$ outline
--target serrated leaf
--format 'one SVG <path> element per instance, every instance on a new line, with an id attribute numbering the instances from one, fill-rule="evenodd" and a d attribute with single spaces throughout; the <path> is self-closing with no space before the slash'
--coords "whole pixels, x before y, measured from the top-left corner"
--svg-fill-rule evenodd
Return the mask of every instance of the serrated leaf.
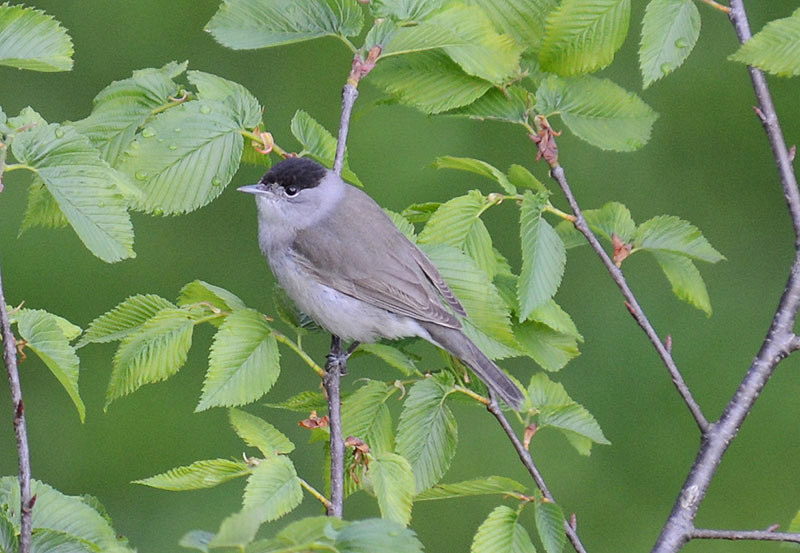
<path id="1" fill-rule="evenodd" d="M 207 545 L 211 548 L 219 548 L 223 547 L 236 548 L 243 550 L 245 546 L 252 542 L 258 530 L 262 523 L 261 518 L 261 514 L 258 509 L 242 509 L 242 510 L 227 517 L 223 520 L 218 531 Z"/>
<path id="2" fill-rule="evenodd" d="M 226 0 L 205 27 L 220 44 L 233 49 L 252 49 L 293 43 L 331 35 L 352 36 L 358 35 L 363 24 L 363 12 L 355 0 Z"/>
<path id="3" fill-rule="evenodd" d="M 615 234 L 626 244 L 632 241 L 636 232 L 636 226 L 627 207 L 620 203 L 616 202 L 608 202 L 602 208 L 594 210 L 584 210 L 584 217 L 592 230 L 612 243 L 612 235 Z"/>
<path id="4" fill-rule="evenodd" d="M 214 338 L 209 355 L 209 368 L 205 379 L 202 393 L 196 411 L 201 411 L 214 406 L 227 406 L 241 405 L 257 400 L 270 390 L 280 373 L 279 354 L 277 343 L 270 327 L 262 315 L 254 310 L 245 308 L 233 312 L 225 320 Z"/>
<path id="5" fill-rule="evenodd" d="M 282 433 L 276 428 L 265 420 L 241 410 L 235 409 L 229 409 L 229 420 L 235 431 L 249 446 L 258 448 L 266 456 L 271 456 L 290 453 L 296 446 Z"/>
<path id="6" fill-rule="evenodd" d="M 539 58 L 543 69 L 564 76 L 580 75 L 592 72 L 608 66 L 627 35 L 630 16 L 630 0 L 565 0 L 550 15 L 547 19 L 545 34 L 539 53 Z"/>
<path id="7" fill-rule="evenodd" d="M 476 4 L 481 6 L 492 21 L 497 29 L 511 35 L 522 47 L 538 49 L 544 34 L 544 27 L 543 22 L 548 14 L 558 5 L 558 0 L 470 0 L 467 4 Z"/>
<path id="8" fill-rule="evenodd" d="M 327 408 L 327 403 L 325 397 L 321 392 L 307 391 L 303 391 L 279 403 L 265 403 L 267 407 L 282 409 L 296 412 L 307 413 L 314 410 L 322 410 Z"/>
<path id="9" fill-rule="evenodd" d="M 225 482 L 251 473 L 251 469 L 245 462 L 225 459 L 212 459 L 193 462 L 187 466 L 176 467 L 160 474 L 146 478 L 133 481 L 133 483 L 144 485 L 155 488 L 173 491 L 181 491 L 210 488 Z"/>
<path id="10" fill-rule="evenodd" d="M 65 29 L 51 16 L 42 11 L 22 6 L 10 6 L 6 3 L 0 5 L 0 65 L 45 72 L 72 70 L 73 43 Z"/>
<path id="11" fill-rule="evenodd" d="M 384 208 L 384 211 L 403 234 L 412 242 L 416 243 L 417 240 L 415 227 L 413 225 L 410 221 L 400 214 Z"/>
<path id="12" fill-rule="evenodd" d="M 386 344 L 372 343 L 374 344 L 360 344 L 356 352 L 361 352 L 373 355 L 381 359 L 391 366 L 398 369 L 406 376 L 411 376 L 417 372 L 417 368 L 414 359 L 404 352 L 393 346 Z"/>
<path id="13" fill-rule="evenodd" d="M 381 54 L 382 59 L 392 56 L 451 46 L 462 46 L 466 44 L 466 40 L 453 33 L 450 28 L 439 23 L 434 23 L 427 21 L 423 21 L 419 24 L 407 26 L 398 26 L 391 20 L 387 19 L 382 22 L 372 35 L 367 37 L 366 46 L 376 45 L 383 46 Z"/>
<path id="14" fill-rule="evenodd" d="M 335 156 L 337 140 L 331 133 L 305 111 L 299 109 L 293 117 L 291 123 L 291 132 L 304 148 L 300 155 L 310 155 L 328 167 L 332 167 Z M 364 186 L 356 175 L 349 168 L 347 155 L 346 153 L 342 175 L 344 179 L 359 186 Z"/>
<path id="15" fill-rule="evenodd" d="M 389 18 L 400 21 L 418 21 L 423 19 L 432 12 L 442 7 L 446 2 L 446 0 L 372 0 L 369 4 L 370 11 L 375 18 Z"/>
<path id="16" fill-rule="evenodd" d="M 693 0 L 651 0 L 647 6 L 643 20 L 639 53 L 639 62 L 642 75 L 644 88 L 678 68 L 690 54 L 699 36 L 701 23 L 700 14 Z"/>
<path id="17" fill-rule="evenodd" d="M 186 70 L 187 63 L 171 62 L 160 68 L 148 68 L 134 71 L 131 77 L 113 82 L 98 93 L 94 99 L 92 113 L 86 118 L 75 123 L 76 128 L 81 134 L 86 135 L 108 163 L 115 167 L 119 162 L 121 156 L 131 143 L 138 129 L 160 108 L 165 106 L 170 102 L 169 97 L 177 94 L 179 86 L 172 80 Z"/>
<path id="18" fill-rule="evenodd" d="M 31 538 L 30 553 L 94 553 L 96 549 L 95 545 L 68 534 L 47 529 L 34 529 Z"/>
<path id="19" fill-rule="evenodd" d="M 402 211 L 401 215 L 413 224 L 420 223 L 426 223 L 441 204 L 440 202 L 426 202 L 422 203 L 416 203 L 409 206 Z"/>
<path id="20" fill-rule="evenodd" d="M 429 244 L 433 243 L 446 244 L 460 249 L 464 249 L 467 239 L 475 225 L 480 221 L 479 217 L 488 203 L 487 199 L 477 190 L 472 190 L 465 195 L 454 198 L 442 204 L 431 217 L 419 235 L 418 244 Z"/>
<path id="21" fill-rule="evenodd" d="M 389 451 L 376 454 L 374 460 L 370 463 L 368 472 L 378 503 L 382 518 L 394 521 L 406 526 L 410 523 L 415 486 L 414 474 L 410 464 L 405 458 Z"/>
<path id="22" fill-rule="evenodd" d="M 491 495 L 495 494 L 506 495 L 513 493 L 524 493 L 527 488 L 522 484 L 510 478 L 499 476 L 491 476 L 484 478 L 478 478 L 451 484 L 438 484 L 421 492 L 414 497 L 415 501 L 437 500 L 480 495 Z"/>
<path id="23" fill-rule="evenodd" d="M 176 308 L 171 302 L 157 295 L 150 294 L 131 296 L 119 304 L 112 310 L 98 317 L 91 322 L 77 346 L 79 348 L 89 343 L 99 343 L 120 340 L 130 334 L 139 330 L 143 324 L 157 313 L 163 309 Z"/>
<path id="24" fill-rule="evenodd" d="M 393 521 L 382 519 L 368 519 L 355 522 L 343 528 L 336 536 L 334 546 L 339 553 L 423 553 L 423 547 L 416 537 L 414 532 Z"/>
<path id="25" fill-rule="evenodd" d="M 129 186 L 126 178 L 109 166 L 92 146 L 87 138 L 77 133 L 73 127 L 42 123 L 17 135 L 12 144 L 12 150 L 17 160 L 34 168 L 36 175 L 35 185 L 43 182 L 56 201 L 61 211 L 81 240 L 92 253 L 106 262 L 113 262 L 135 256 L 133 249 L 133 229 L 127 209 L 128 201 L 121 191 Z"/>
<path id="26" fill-rule="evenodd" d="M 700 260 L 715 263 L 726 258 L 713 248 L 697 227 L 677 217 L 664 215 L 654 217 L 641 224 L 637 230 L 633 243 L 635 249 L 659 251 L 684 255 Z"/>
<path id="27" fill-rule="evenodd" d="M 317 516 L 303 518 L 293 522 L 284 527 L 281 531 L 276 534 L 276 538 L 283 544 L 288 546 L 308 544 L 312 542 L 332 543 L 335 534 L 342 528 L 350 523 L 335 517 Z"/>
<path id="28" fill-rule="evenodd" d="M 259 462 L 248 479 L 244 494 L 243 502 L 244 510 L 253 510 L 260 514 L 261 522 L 273 520 L 282 516 L 291 511 L 301 503 L 303 497 L 302 490 L 294 466 L 289 458 L 284 456 L 273 456 Z"/>
<path id="29" fill-rule="evenodd" d="M 647 104 L 636 95 L 627 91 L 610 81 L 589 76 L 561 80 L 555 77 L 546 78 L 536 93 L 537 111 L 546 114 L 558 113 L 569 129 L 580 138 L 602 149 L 618 151 L 632 151 L 642 147 L 649 140 L 652 127 L 658 116 Z"/>
<path id="30" fill-rule="evenodd" d="M 79 394 L 78 384 L 79 374 L 79 359 L 74 349 L 70 344 L 58 317 L 42 310 L 21 309 L 16 316 L 17 326 L 20 336 L 26 342 L 25 346 L 31 349 L 45 364 L 52 373 L 59 381 L 72 400 L 78 412 L 81 422 L 85 420 L 85 406 Z"/>
<path id="31" fill-rule="evenodd" d="M 396 452 L 408 460 L 413 469 L 417 492 L 430 488 L 442 477 L 449 467 L 455 452 L 457 441 L 457 424 L 454 415 L 444 401 L 449 391 L 448 387 L 435 378 L 429 378 L 413 384 L 405 402 L 399 421 L 396 439 Z"/>
<path id="32" fill-rule="evenodd" d="M 583 338 L 568 313 L 561 308 L 554 300 L 550 300 L 530 313 L 529 320 L 539 322 L 560 333 L 573 337 L 582 342 Z"/>
<path id="33" fill-rule="evenodd" d="M 581 246 L 587 245 L 588 243 L 585 237 L 575 228 L 574 223 L 567 220 L 564 220 L 556 225 L 555 229 L 564 244 L 566 249 L 570 249 Z"/>
<path id="34" fill-rule="evenodd" d="M 5 513 L 0 512 L 0 552 L 5 553 L 12 553 L 18 551 L 18 540 L 15 528 L 12 523 L 7 517 Z"/>
<path id="35" fill-rule="evenodd" d="M 502 505 L 495 508 L 477 530 L 470 549 L 470 553 L 536 553 L 536 550 L 527 532 L 519 522 L 519 512 Z"/>
<path id="36" fill-rule="evenodd" d="M 487 162 L 471 158 L 448 156 L 441 156 L 436 158 L 432 166 L 437 169 L 443 169 L 443 168 L 460 170 L 474 173 L 496 181 L 507 194 L 516 194 L 517 190 L 510 182 L 507 176 L 501 171 Z"/>
<path id="37" fill-rule="evenodd" d="M 547 501 L 536 502 L 534 514 L 538 534 L 546 553 L 562 553 L 566 541 L 566 537 L 564 524 L 565 520 L 562 510 L 557 504 Z"/>
<path id="38" fill-rule="evenodd" d="M 188 306 L 199 303 L 205 302 L 222 311 L 230 312 L 247 307 L 239 297 L 225 289 L 208 283 L 201 280 L 196 280 L 187 284 L 181 289 L 178 299 L 178 305 L 183 306 Z"/>
<path id="39" fill-rule="evenodd" d="M 436 114 L 474 102 L 492 87 L 491 83 L 483 79 L 467 74 L 443 52 L 434 50 L 415 53 L 388 59 L 378 64 L 375 70 L 370 73 L 368 80 L 384 90 L 401 102 L 412 106 L 427 114 Z"/>
<path id="40" fill-rule="evenodd" d="M 525 353 L 533 359 L 544 369 L 551 372 L 560 370 L 572 359 L 579 355 L 577 337 L 572 334 L 560 332 L 545 324 L 531 320 L 514 325 L 515 337 Z"/>
<path id="41" fill-rule="evenodd" d="M 134 203 L 136 208 L 153 214 L 168 215 L 189 212 L 205 205 L 221 194 L 238 168 L 243 149 L 242 127 L 237 120 L 239 116 L 225 104 L 210 100 L 197 100 L 183 103 L 159 114 L 137 136 L 121 158 L 118 168 L 126 174 L 141 188 L 142 194 Z"/>
<path id="42" fill-rule="evenodd" d="M 39 227 L 51 229 L 56 228 L 61 228 L 69 225 L 69 221 L 65 217 L 53 195 L 48 191 L 44 183 L 39 184 L 35 183 L 29 187 L 28 202 L 20 229 L 20 235 L 27 229 L 35 227 Z"/>
<path id="43" fill-rule="evenodd" d="M 509 181 L 516 187 L 532 189 L 535 192 L 549 194 L 549 193 L 543 183 L 537 178 L 526 168 L 517 164 L 512 164 L 509 168 L 508 175 Z"/>
<path id="44" fill-rule="evenodd" d="M 479 98 L 470 104 L 447 111 L 444 115 L 464 116 L 479 120 L 487 119 L 504 121 L 523 125 L 527 125 L 535 100 L 534 95 L 523 87 L 513 85 L 503 88 L 492 88 Z"/>
<path id="45" fill-rule="evenodd" d="M 379 381 L 370 380 L 343 400 L 342 407 L 343 435 L 358 437 L 367 443 L 373 453 L 380 453 L 392 450 L 393 438 L 391 417 L 385 403 L 388 398 L 396 391 L 395 387 Z"/>
<path id="46" fill-rule="evenodd" d="M 750 65 L 779 76 L 788 77 L 800 75 L 800 8 L 794 11 L 791 16 L 769 22 L 763 28 L 737 50 L 729 59 Z"/>
<path id="47" fill-rule="evenodd" d="M 243 128 L 255 127 L 261 120 L 262 109 L 258 101 L 252 93 L 240 84 L 209 73 L 198 71 L 188 71 L 187 76 L 188 80 L 198 88 L 198 98 L 221 102 L 230 107 L 235 116 L 236 122 Z"/>
<path id="48" fill-rule="evenodd" d="M 705 284 L 699 271 L 691 260 L 685 256 L 664 251 L 655 250 L 651 252 L 654 256 L 671 284 L 673 293 L 679 298 L 704 311 L 709 317 L 712 313 L 712 308 Z"/>
<path id="49" fill-rule="evenodd" d="M 146 321 L 135 331 L 124 337 L 114 357 L 112 373 L 106 395 L 105 408 L 107 409 L 111 402 L 134 391 L 145 384 L 164 380 L 177 372 L 185 363 L 192 340 L 194 322 L 188 312 L 181 309 L 165 308 Z"/>
<path id="50" fill-rule="evenodd" d="M 520 213 L 520 228 L 522 255 L 522 265 L 518 283 L 519 318 L 522 322 L 528 319 L 532 311 L 552 298 L 561 283 L 566 262 L 566 250 L 562 241 L 550 224 L 542 216 L 543 203 L 542 199 L 527 192 L 523 197 Z"/>

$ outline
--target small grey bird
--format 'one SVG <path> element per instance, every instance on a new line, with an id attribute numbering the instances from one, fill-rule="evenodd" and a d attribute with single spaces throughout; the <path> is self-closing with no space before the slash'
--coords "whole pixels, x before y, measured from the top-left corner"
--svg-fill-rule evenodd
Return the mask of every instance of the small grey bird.
<path id="1" fill-rule="evenodd" d="M 402 234 L 379 205 L 361 190 L 344 182 L 340 177 L 313 160 L 302 158 L 289 158 L 271 167 L 258 184 L 240 187 L 239 191 L 254 194 L 257 203 L 259 244 L 276 279 L 301 310 L 328 331 L 344 340 L 372 342 L 380 338 L 395 339 L 414 336 L 423 338 L 447 351 L 462 361 L 494 392 L 512 408 L 520 408 L 523 397 L 519 389 L 462 331 L 458 316 L 465 317 L 466 312 L 429 258 Z"/>

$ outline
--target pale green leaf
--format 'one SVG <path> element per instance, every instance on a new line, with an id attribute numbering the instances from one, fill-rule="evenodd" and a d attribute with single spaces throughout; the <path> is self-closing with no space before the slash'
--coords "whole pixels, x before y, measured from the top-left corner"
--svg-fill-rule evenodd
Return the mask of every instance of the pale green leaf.
<path id="1" fill-rule="evenodd" d="M 568 313 L 561 308 L 554 300 L 550 300 L 533 311 L 529 316 L 529 320 L 541 323 L 559 333 L 574 337 L 579 341 L 583 341 L 583 338 Z"/>
<path id="2" fill-rule="evenodd" d="M 183 306 L 188 306 L 200 303 L 207 303 L 215 308 L 223 311 L 230 312 L 241 309 L 246 307 L 244 303 L 239 297 L 225 289 L 208 283 L 201 280 L 196 280 L 187 284 L 181 289 L 178 299 L 178 305 Z"/>
<path id="3" fill-rule="evenodd" d="M 544 114 L 559 114 L 566 125 L 577 136 L 602 149 L 618 151 L 632 151 L 640 148 L 649 140 L 652 127 L 658 116 L 641 98 L 606 79 L 585 76 L 580 78 L 562 79 L 553 76 L 545 80 L 539 88 L 536 95 L 537 110 Z"/>
<path id="4" fill-rule="evenodd" d="M 328 167 L 332 167 L 336 152 L 337 140 L 331 133 L 305 111 L 299 109 L 291 120 L 291 132 L 303 147 L 302 155 L 310 155 Z M 349 168 L 346 152 L 342 174 L 343 179 L 359 186 L 363 186 L 359 179 Z"/>
<path id="5" fill-rule="evenodd" d="M 270 456 L 289 453 L 294 450 L 295 446 L 286 436 L 271 424 L 261 418 L 237 409 L 229 409 L 229 420 L 235 431 L 249 446 L 258 448 L 266 456 Z"/>
<path id="6" fill-rule="evenodd" d="M 699 36 L 701 24 L 700 14 L 693 0 L 651 0 L 648 4 L 643 18 L 639 54 L 639 62 L 642 75 L 644 88 L 678 68 L 690 54 Z"/>
<path id="7" fill-rule="evenodd" d="M 737 50 L 729 59 L 750 65 L 779 76 L 788 77 L 800 75 L 800 7 L 788 17 L 772 21 L 766 24 L 762 30 L 757 33 Z"/>
<path id="8" fill-rule="evenodd" d="M 308 544 L 312 542 L 317 542 L 332 543 L 332 539 L 339 530 L 350 523 L 341 520 L 335 517 L 317 516 L 313 516 L 298 520 L 289 524 L 277 533 L 276 537 L 283 544 L 288 546 Z"/>
<path id="9" fill-rule="evenodd" d="M 606 239 L 611 243 L 612 237 L 615 233 L 624 243 L 630 243 L 633 239 L 636 232 L 636 226 L 627 207 L 620 203 L 616 202 L 608 202 L 602 208 L 594 210 L 586 210 L 583 212 L 587 222 L 592 230 Z"/>
<path id="10" fill-rule="evenodd" d="M 398 369 L 406 376 L 410 376 L 416 373 L 418 369 L 413 358 L 406 353 L 395 347 L 385 344 L 374 343 L 370 344 L 360 344 L 355 353 L 363 352 L 371 354 L 379 358 L 391 366 Z"/>
<path id="11" fill-rule="evenodd" d="M 53 195 L 47 189 L 43 182 L 35 182 L 29 187 L 28 202 L 20 229 L 20 234 L 26 230 L 34 227 L 51 228 L 61 228 L 69 225 L 69 221 L 65 217 Z"/>
<path id="12" fill-rule="evenodd" d="M 576 247 L 588 245 L 586 238 L 577 230 L 572 222 L 564 220 L 556 225 L 555 229 L 564 244 L 566 249 L 571 249 Z"/>
<path id="13" fill-rule="evenodd" d="M 279 352 L 275 338 L 263 315 L 252 309 L 240 309 L 232 313 L 227 317 L 214 338 L 209 355 L 209 368 L 204 382 L 203 389 L 196 411 L 201 411 L 210 407 L 242 405 L 256 400 L 269 391 L 280 373 Z"/>
<path id="14" fill-rule="evenodd" d="M 51 16 L 42 11 L 22 6 L 10 6 L 6 3 L 0 5 L 0 65 L 45 72 L 72 70 L 73 44 L 65 29 Z"/>
<path id="15" fill-rule="evenodd" d="M 566 76 L 586 74 L 608 66 L 627 35 L 630 16 L 630 0 L 565 0 L 548 16 L 544 39 L 538 54 L 543 70 Z"/>
<path id="16" fill-rule="evenodd" d="M 426 202 L 422 203 L 416 203 L 409 206 L 402 211 L 401 215 L 413 224 L 418 223 L 426 223 L 441 204 L 440 202 Z"/>
<path id="17" fill-rule="evenodd" d="M 527 192 L 523 197 L 520 213 L 520 228 L 522 255 L 522 265 L 518 283 L 518 298 L 520 307 L 519 318 L 522 322 L 527 320 L 531 312 L 552 298 L 561 283 L 566 262 L 566 250 L 558 234 L 542 216 L 543 203 L 541 198 Z"/>
<path id="18" fill-rule="evenodd" d="M 677 217 L 664 215 L 651 218 L 640 225 L 633 240 L 634 248 L 643 250 L 662 251 L 683 255 L 707 262 L 714 263 L 725 259 L 708 241 L 697 227 Z"/>
<path id="19" fill-rule="evenodd" d="M 17 551 L 19 546 L 16 531 L 13 524 L 7 517 L 5 512 L 0 511 L 0 553 L 13 553 Z"/>
<path id="20" fill-rule="evenodd" d="M 22 339 L 26 341 L 26 346 L 36 353 L 59 381 L 70 397 L 78 411 L 82 423 L 85 417 L 85 406 L 79 395 L 78 383 L 79 375 L 79 359 L 65 332 L 59 317 L 42 310 L 21 309 L 17 314 L 16 319 L 19 333 Z"/>
<path id="21" fill-rule="evenodd" d="M 788 527 L 787 531 L 795 533 L 800 532 L 800 511 L 798 511 L 793 518 Z"/>
<path id="22" fill-rule="evenodd" d="M 276 311 L 281 320 L 293 327 L 298 334 L 302 334 L 308 331 L 318 331 L 322 329 L 318 324 L 306 314 L 299 310 L 294 302 L 288 295 L 284 289 L 276 282 L 273 287 L 272 299 Z"/>
<path id="23" fill-rule="evenodd" d="M 241 551 L 245 546 L 253 541 L 255 535 L 262 523 L 260 510 L 255 509 L 244 509 L 225 518 L 222 522 L 218 531 L 207 545 L 211 548 L 219 548 L 223 547 L 236 548 Z"/>
<path id="24" fill-rule="evenodd" d="M 380 453 L 392 450 L 393 437 L 391 431 L 391 417 L 385 403 L 388 398 L 397 390 L 395 387 L 379 381 L 370 380 L 343 400 L 342 407 L 343 435 L 357 437 L 367 443 L 373 453 Z"/>
<path id="25" fill-rule="evenodd" d="M 414 497 L 414 501 L 436 500 L 481 495 L 509 495 L 515 493 L 523 493 L 527 490 L 524 485 L 510 478 L 498 476 L 483 477 L 451 484 L 439 484 L 421 492 Z"/>
<path id="26" fill-rule="evenodd" d="M 497 88 L 492 88 L 479 98 L 470 104 L 450 110 L 443 114 L 447 115 L 464 116 L 479 120 L 487 119 L 504 121 L 523 125 L 527 124 L 535 102 L 534 95 L 523 87 L 512 85 L 503 89 Z"/>
<path id="27" fill-rule="evenodd" d="M 566 333 L 556 330 L 545 324 L 531 320 L 514 325 L 515 337 L 525 353 L 533 359 L 544 369 L 551 372 L 560 370 L 572 359 L 579 355 L 577 337 L 572 333 Z"/>
<path id="28" fill-rule="evenodd" d="M 510 182 L 507 176 L 501 171 L 487 162 L 471 158 L 448 156 L 441 156 L 436 158 L 432 166 L 438 169 L 443 169 L 443 168 L 460 170 L 474 173 L 496 181 L 507 194 L 517 194 L 516 188 Z"/>
<path id="29" fill-rule="evenodd" d="M 363 24 L 363 13 L 356 0 L 225 0 L 205 28 L 220 44 L 233 49 L 251 49 L 274 46 L 308 40 L 330 35 L 353 36 L 358 35 Z"/>
<path id="30" fill-rule="evenodd" d="M 450 28 L 440 23 L 434 23 L 426 21 L 416 25 L 399 27 L 389 20 L 384 20 L 382 28 L 376 29 L 375 35 L 367 40 L 368 45 L 372 43 L 385 46 L 381 53 L 382 59 L 392 56 L 451 46 L 464 46 L 468 41 L 452 32 Z M 382 42 L 377 33 L 383 33 Z"/>
<path id="31" fill-rule="evenodd" d="M 161 113 L 140 132 L 124 154 L 118 168 L 129 176 L 141 189 L 142 195 L 134 204 L 137 208 L 154 214 L 167 215 L 189 212 L 205 205 L 222 193 L 238 167 L 243 148 L 242 127 L 237 121 L 238 115 L 226 104 L 209 99 L 186 102 Z"/>
<path id="32" fill-rule="evenodd" d="M 273 520 L 282 516 L 291 511 L 299 505 L 303 498 L 302 490 L 294 466 L 289 458 L 284 456 L 273 456 L 259 462 L 248 479 L 244 494 L 243 505 L 245 511 L 251 510 L 256 511 L 260 514 L 261 522 Z"/>
<path id="33" fill-rule="evenodd" d="M 435 243 L 449 245 L 463 250 L 467 240 L 474 226 L 480 221 L 479 217 L 488 203 L 487 199 L 477 190 L 473 190 L 464 195 L 452 199 L 442 204 L 431 217 L 419 235 L 418 244 L 430 244 Z"/>
<path id="34" fill-rule="evenodd" d="M 466 237 L 463 247 L 464 251 L 489 278 L 493 280 L 497 273 L 498 269 L 498 262 L 493 248 L 491 235 L 481 219 L 477 218 Z"/>
<path id="35" fill-rule="evenodd" d="M 243 128 L 253 128 L 261 122 L 262 109 L 258 101 L 253 94 L 240 84 L 223 78 L 216 75 L 199 71 L 188 71 L 187 76 L 189 81 L 198 88 L 198 98 L 221 102 L 227 105 L 232 111 L 238 124 Z"/>
<path id="36" fill-rule="evenodd" d="M 191 530 L 182 536 L 178 543 L 181 547 L 198 550 L 204 553 L 208 553 L 209 544 L 215 538 L 213 533 L 201 530 Z"/>
<path id="37" fill-rule="evenodd" d="M 36 529 L 32 532 L 30 552 L 33 553 L 95 553 L 96 547 L 92 544 L 84 540 L 68 534 L 47 529 Z"/>
<path id="38" fill-rule="evenodd" d="M 117 166 L 123 153 L 133 140 L 137 131 L 156 111 L 170 102 L 169 96 L 178 97 L 179 86 L 172 80 L 186 70 L 187 63 L 171 62 L 160 68 L 150 68 L 134 71 L 131 77 L 113 82 L 98 93 L 94 99 L 92 113 L 86 118 L 75 123 L 76 129 L 82 134 L 88 137 L 92 143 L 101 153 L 103 158 L 113 166 Z"/>
<path id="39" fill-rule="evenodd" d="M 566 537 L 564 525 L 565 521 L 563 513 L 560 507 L 556 504 L 549 501 L 536 502 L 534 514 L 538 534 L 546 553 L 562 553 L 566 541 Z"/>
<path id="40" fill-rule="evenodd" d="M 111 377 L 106 395 L 105 409 L 114 400 L 130 393 L 145 384 L 164 380 L 176 373 L 185 363 L 192 340 L 194 324 L 190 314 L 182 309 L 164 308 L 142 324 L 136 331 L 126 335 L 123 339 L 114 357 Z"/>
<path id="41" fill-rule="evenodd" d="M 169 301 L 157 295 L 150 294 L 131 296 L 119 304 L 112 310 L 98 317 L 91 322 L 82 338 L 76 346 L 81 347 L 89 343 L 97 343 L 121 340 L 129 334 L 139 330 L 143 324 L 161 310 L 177 307 Z"/>
<path id="42" fill-rule="evenodd" d="M 409 54 L 388 59 L 378 64 L 375 70 L 369 74 L 368 80 L 381 88 L 401 102 L 412 106 L 425 113 L 434 114 L 469 104 L 478 99 L 492 87 L 491 83 L 481 78 L 467 74 L 443 52 L 434 50 Z"/>
<path id="43" fill-rule="evenodd" d="M 536 553 L 536 550 L 527 532 L 519 522 L 519 512 L 502 505 L 495 508 L 477 530 L 470 549 L 470 553 Z"/>
<path id="44" fill-rule="evenodd" d="M 427 489 L 436 484 L 448 469 L 454 455 L 457 442 L 457 422 L 452 412 L 445 402 L 449 387 L 433 377 L 413 384 L 405 402 L 399 421 L 396 439 L 396 452 L 408 460 L 413 469 L 417 492 Z"/>
<path id="45" fill-rule="evenodd" d="M 308 413 L 314 410 L 322 410 L 327 408 L 327 403 L 323 393 L 308 390 L 299 393 L 279 403 L 264 403 L 269 407 L 303 413 Z"/>
<path id="46" fill-rule="evenodd" d="M 549 193 L 543 183 L 526 168 L 517 164 L 513 164 L 509 167 L 508 176 L 509 180 L 515 187 L 532 189 L 535 192 L 549 194 Z"/>
<path id="47" fill-rule="evenodd" d="M 368 519 L 355 522 L 343 528 L 336 536 L 334 545 L 338 553 L 423 553 L 423 547 L 416 537 L 414 532 L 393 521 L 382 519 Z"/>
<path id="48" fill-rule="evenodd" d="M 679 298 L 704 311 L 709 317 L 712 313 L 712 309 L 706 286 L 699 271 L 691 260 L 686 256 L 665 251 L 655 250 L 651 252 L 656 259 L 670 283 L 674 294 Z"/>
<path id="49" fill-rule="evenodd" d="M 495 25 L 498 30 L 509 34 L 521 45 L 526 48 L 538 48 L 543 38 L 545 27 L 543 23 L 548 15 L 558 4 L 558 0 L 468 0 L 466 4 L 473 4 L 480 5 Z"/>
<path id="50" fill-rule="evenodd" d="M 415 227 L 410 221 L 400 214 L 384 208 L 384 212 L 389 216 L 392 221 L 405 236 L 412 242 L 416 243 L 417 240 Z"/>
<path id="51" fill-rule="evenodd" d="M 402 456 L 388 451 L 376 454 L 374 460 L 370 463 L 368 473 L 383 518 L 394 521 L 406 526 L 410 523 L 413 499 L 416 488 L 413 470 L 408 461 Z"/>
<path id="52" fill-rule="evenodd" d="M 214 487 L 224 482 L 250 474 L 252 469 L 245 462 L 225 459 L 213 459 L 194 462 L 187 466 L 176 467 L 166 472 L 150 477 L 133 481 L 133 483 L 144 485 L 155 488 L 173 491 L 182 491 L 209 488 Z"/>
<path id="53" fill-rule="evenodd" d="M 127 209 L 128 201 L 122 192 L 129 187 L 125 176 L 111 168 L 92 146 L 87 138 L 77 133 L 73 127 L 54 124 L 41 123 L 17 135 L 11 146 L 15 157 L 35 170 L 38 182 L 43 182 L 56 201 L 61 211 L 87 248 L 98 257 L 109 263 L 136 256 L 133 250 L 133 229 Z"/>
<path id="54" fill-rule="evenodd" d="M 389 18 L 400 21 L 418 21 L 423 19 L 432 12 L 442 7 L 446 2 L 446 0 L 372 0 L 369 4 L 370 11 L 375 18 Z"/>

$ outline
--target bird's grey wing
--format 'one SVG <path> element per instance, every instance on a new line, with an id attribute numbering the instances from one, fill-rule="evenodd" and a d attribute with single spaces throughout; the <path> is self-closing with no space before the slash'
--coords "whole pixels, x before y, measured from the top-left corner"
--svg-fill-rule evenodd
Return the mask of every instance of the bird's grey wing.
<path id="1" fill-rule="evenodd" d="M 441 303 L 440 294 L 456 313 L 463 314 L 463 308 L 427 257 L 399 231 L 385 213 L 367 196 L 356 189 L 347 196 L 348 208 L 360 216 L 352 218 L 331 216 L 324 223 L 299 231 L 292 245 L 298 263 L 322 283 L 340 292 L 395 313 L 453 328 L 460 328 L 460 321 Z M 327 248 L 320 248 L 319 244 L 325 244 Z"/>

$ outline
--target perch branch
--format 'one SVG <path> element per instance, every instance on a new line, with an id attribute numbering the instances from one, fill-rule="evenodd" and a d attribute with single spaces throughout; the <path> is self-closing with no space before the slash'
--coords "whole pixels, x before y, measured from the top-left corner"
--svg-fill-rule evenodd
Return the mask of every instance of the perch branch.
<path id="1" fill-rule="evenodd" d="M 694 539 L 712 539 L 737 540 L 777 541 L 800 544 L 800 533 L 782 532 L 777 532 L 769 530 L 756 530 L 748 531 L 726 530 L 700 529 L 695 529 L 692 533 L 690 537 Z"/>

